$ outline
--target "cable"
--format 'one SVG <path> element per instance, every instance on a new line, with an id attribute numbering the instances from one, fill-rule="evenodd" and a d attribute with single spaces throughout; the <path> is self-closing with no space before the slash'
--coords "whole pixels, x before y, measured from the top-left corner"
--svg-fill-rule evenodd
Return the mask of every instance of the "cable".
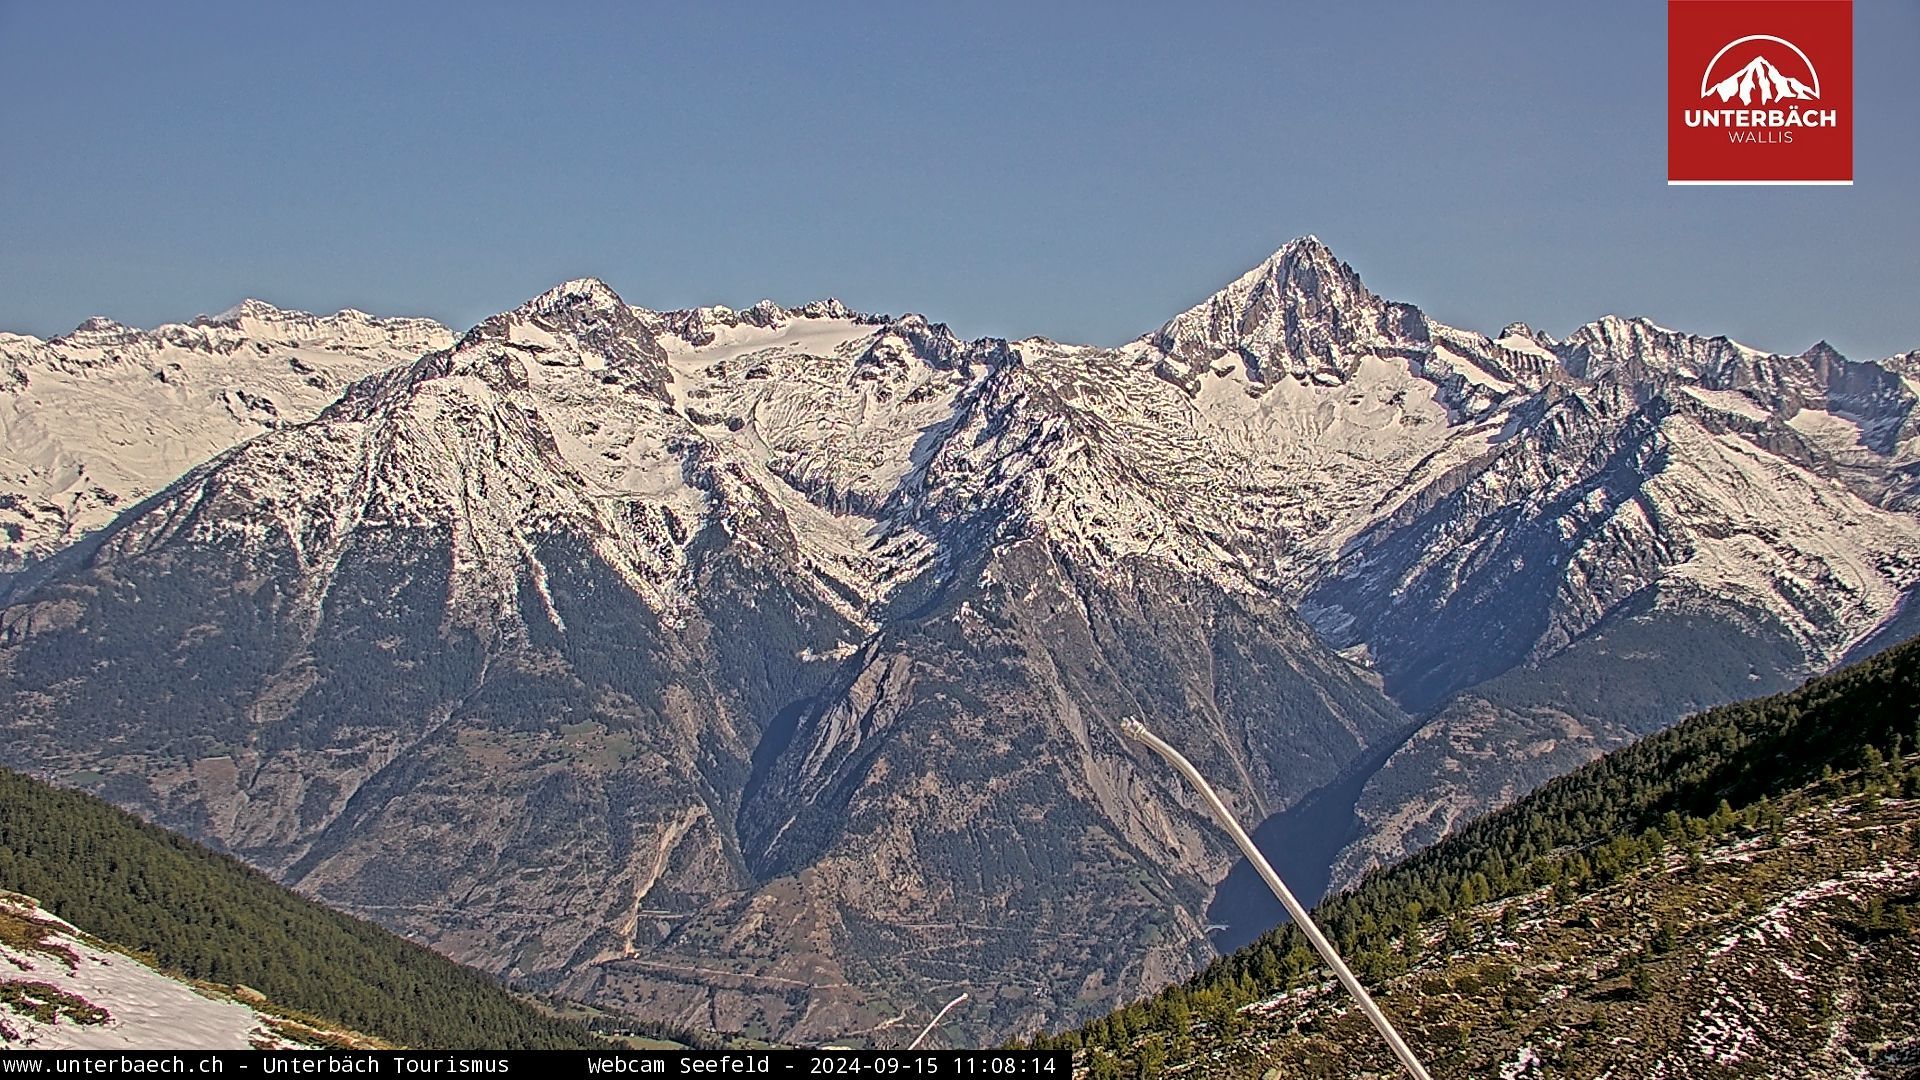
<path id="1" fill-rule="evenodd" d="M 956 1006 L 967 999 L 968 994 L 962 993 L 950 1002 L 937 1013 L 907 1048 L 909 1050 L 916 1049 L 943 1017 Z"/>
<path id="2" fill-rule="evenodd" d="M 1432 1080 L 1430 1075 L 1297 900 L 1206 780 L 1186 758 L 1166 742 L 1154 734 L 1137 718 L 1128 718 L 1120 724 L 1124 735 L 1148 746 L 1171 764 L 1197 788 L 1209 805 L 1215 817 L 1232 837 L 1298 926 L 1384 1039 L 1398 1060 L 1416 1080 Z"/>

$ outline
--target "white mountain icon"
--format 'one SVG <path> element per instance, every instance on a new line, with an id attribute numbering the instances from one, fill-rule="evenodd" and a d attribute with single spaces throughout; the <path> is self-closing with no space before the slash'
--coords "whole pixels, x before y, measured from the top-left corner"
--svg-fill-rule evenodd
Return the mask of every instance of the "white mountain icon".
<path id="1" fill-rule="evenodd" d="M 1783 73 L 1763 55 L 1756 57 L 1744 67 L 1726 78 L 1710 86 L 1701 96 L 1705 97 L 1717 95 L 1723 103 L 1737 96 L 1743 105 L 1760 104 L 1788 100 L 1809 100 L 1818 98 L 1816 90 L 1797 79 Z"/>

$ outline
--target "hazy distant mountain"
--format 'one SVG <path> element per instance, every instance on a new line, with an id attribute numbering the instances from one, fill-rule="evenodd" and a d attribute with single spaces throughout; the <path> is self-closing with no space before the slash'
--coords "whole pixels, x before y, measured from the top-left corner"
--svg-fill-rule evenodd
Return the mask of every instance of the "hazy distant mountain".
<path id="1" fill-rule="evenodd" d="M 836 302 L 660 313 L 630 306 L 600 281 L 571 281 L 412 360 L 361 378 L 314 415 L 223 449 L 102 531 L 27 571 L 0 617 L 7 760 L 79 783 L 242 856 L 299 888 L 493 971 L 672 1021 L 797 1038 L 898 1039 L 906 1016 L 969 990 L 951 1037 L 967 1044 L 1093 1012 L 1192 971 L 1208 957 L 1206 904 L 1234 855 L 1170 775 L 1138 767 L 1113 730 L 1120 717 L 1147 714 L 1260 820 L 1373 760 L 1342 876 L 1429 842 L 1457 822 L 1691 709 L 1789 684 L 1898 627 L 1920 575 L 1920 422 L 1911 367 L 1850 362 L 1823 346 L 1785 357 L 1611 316 L 1558 340 L 1516 325 L 1493 340 L 1375 296 L 1319 241 L 1306 237 L 1144 338 L 1120 348 L 958 339 L 938 323 L 855 314 Z"/>

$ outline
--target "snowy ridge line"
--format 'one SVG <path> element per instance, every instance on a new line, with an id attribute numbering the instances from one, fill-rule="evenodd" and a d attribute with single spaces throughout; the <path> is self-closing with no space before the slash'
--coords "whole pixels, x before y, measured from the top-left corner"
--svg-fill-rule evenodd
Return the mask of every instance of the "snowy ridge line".
<path id="1" fill-rule="evenodd" d="M 99 317 L 49 342 L 21 335 L 0 335 L 0 572 L 16 570 L 96 529 L 200 463 L 266 431 L 311 419 L 359 378 L 451 343 L 451 332 L 428 319 L 380 319 L 351 309 L 328 317 L 284 311 L 251 299 L 220 315 L 140 331 Z"/>
<path id="2" fill-rule="evenodd" d="M 0 338 L 0 357 L 63 348 L 79 363 L 73 394 L 120 395 L 124 429 L 152 421 L 89 362 L 169 385 L 142 350 L 186 347 L 229 362 L 216 387 L 187 381 L 177 398 L 180 454 L 142 454 L 138 435 L 70 450 L 88 437 L 55 424 L 42 369 L 14 362 L 29 381 L 2 400 L 13 495 L 0 510 L 15 567 L 81 535 L 205 456 L 271 430 L 280 448 L 228 460 L 280 509 L 270 531 L 297 538 L 340 535 L 378 523 L 453 526 L 458 567 L 492 566 L 490 593 L 542 577 L 540 537 L 582 532 L 636 590 L 665 611 L 685 600 L 688 546 L 709 527 L 743 544 L 792 546 L 825 604 L 863 624 L 898 586 L 957 553 L 948 537 L 1047 538 L 1087 563 L 1150 559 L 1233 590 L 1281 596 L 1364 643 L 1373 633 L 1339 595 L 1364 576 L 1390 605 L 1445 603 L 1485 574 L 1490 522 L 1545 501 L 1547 516 L 1522 525 L 1554 537 L 1574 587 L 1553 600 L 1547 649 L 1579 635 L 1631 589 L 1665 581 L 1737 597 L 1777 617 L 1818 667 L 1887 621 L 1920 576 L 1909 553 L 1920 547 L 1920 421 L 1904 366 L 1851 363 L 1823 345 L 1791 358 L 1610 315 L 1558 339 L 1512 323 L 1495 340 L 1376 296 L 1316 238 L 1303 237 L 1139 341 L 1114 350 L 1036 340 L 964 342 L 924 318 L 858 314 L 836 300 L 655 312 L 629 305 L 597 278 L 571 280 L 452 339 L 409 320 L 286 312 L 258 302 L 147 333 L 97 319 L 55 342 Z M 293 463 L 357 444 L 363 475 L 345 488 Z M 1568 455 L 1595 454 L 1629 436 L 1646 442 L 1641 456 L 1605 480 Z M 282 341 L 298 340 L 285 371 L 307 381 L 297 396 L 268 376 Z M 355 383 L 424 344 L 436 346 L 406 372 Z M 1422 555 L 1398 567 L 1389 551 L 1420 534 Z M 1622 579 L 1589 597 L 1579 582 Z M 1615 569 L 1623 545 L 1646 555 Z M 258 542 L 267 521 L 242 528 Z"/>

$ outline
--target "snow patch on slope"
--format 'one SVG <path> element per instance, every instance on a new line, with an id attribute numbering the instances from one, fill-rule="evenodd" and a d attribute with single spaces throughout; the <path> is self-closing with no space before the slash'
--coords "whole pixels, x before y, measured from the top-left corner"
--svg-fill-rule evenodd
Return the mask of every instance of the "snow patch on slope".
<path id="1" fill-rule="evenodd" d="M 221 315 L 142 331 L 101 319 L 90 320 L 68 335 L 45 342 L 21 335 L 0 335 L 0 571 L 14 569 L 96 529 L 197 464 L 265 431 L 309 420 L 356 379 L 452 342 L 448 329 L 424 319 L 381 319 L 348 310 L 328 317 L 281 310 L 248 300 Z"/>
<path id="2" fill-rule="evenodd" d="M 26 949 L 0 943 L 0 984 L 45 984 L 66 997 L 105 1011 L 104 1019 L 89 1013 L 85 1023 L 66 1009 L 48 1021 L 0 1002 L 0 1048 L 37 1050 L 314 1049 L 320 1045 L 289 1039 L 285 1022 L 244 1003 L 165 974 L 128 955 L 107 948 L 25 898 L 0 894 L 0 914 L 44 926 L 41 948 Z"/>

